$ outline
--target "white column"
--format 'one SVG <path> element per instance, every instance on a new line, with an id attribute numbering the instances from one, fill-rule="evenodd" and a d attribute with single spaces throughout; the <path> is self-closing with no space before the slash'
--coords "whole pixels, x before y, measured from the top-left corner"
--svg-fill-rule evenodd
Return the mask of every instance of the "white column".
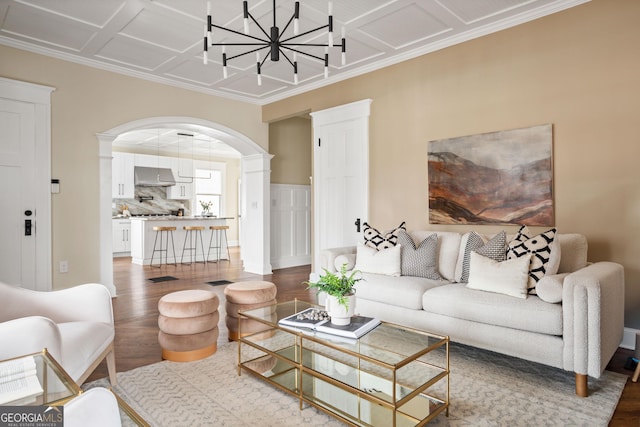
<path id="1" fill-rule="evenodd" d="M 112 224 L 112 200 L 111 196 L 112 174 L 112 143 L 118 135 L 104 134 L 98 134 L 99 146 L 99 172 L 100 176 L 99 209 L 99 230 L 100 246 L 99 250 L 100 262 L 100 281 L 109 291 L 113 298 L 116 296 L 116 289 L 113 279 Z"/>
<path id="2" fill-rule="evenodd" d="M 242 227 L 241 247 L 244 270 L 251 273 L 264 275 L 273 273 L 270 261 L 270 161 L 273 156 L 267 153 L 246 156 L 242 158 L 241 166 L 242 170 L 243 199 L 241 215 Z"/>

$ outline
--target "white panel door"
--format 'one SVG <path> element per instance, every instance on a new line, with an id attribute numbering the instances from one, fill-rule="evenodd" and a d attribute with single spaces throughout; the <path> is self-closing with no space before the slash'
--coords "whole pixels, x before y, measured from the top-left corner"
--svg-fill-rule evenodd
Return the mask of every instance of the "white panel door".
<path id="1" fill-rule="evenodd" d="M 320 253 L 323 249 L 356 245 L 361 236 L 361 230 L 356 224 L 366 221 L 368 214 L 369 149 L 368 122 L 371 100 L 366 100 L 313 113 L 314 143 L 314 174 L 313 178 L 314 200 L 314 258 L 313 272 L 321 272 L 319 265 Z"/>
<path id="2" fill-rule="evenodd" d="M 2 79 L 0 86 L 0 209 L 2 216 L 0 226 L 0 281 L 38 290 L 47 290 L 51 289 L 50 206 L 50 156 L 48 127 L 49 123 L 49 106 L 44 107 L 36 103 L 17 100 L 25 92 L 25 100 L 30 98 L 39 90 L 33 85 L 26 85 L 20 82 L 13 83 L 7 79 Z M 50 88 L 46 88 L 46 98 L 50 93 Z"/>

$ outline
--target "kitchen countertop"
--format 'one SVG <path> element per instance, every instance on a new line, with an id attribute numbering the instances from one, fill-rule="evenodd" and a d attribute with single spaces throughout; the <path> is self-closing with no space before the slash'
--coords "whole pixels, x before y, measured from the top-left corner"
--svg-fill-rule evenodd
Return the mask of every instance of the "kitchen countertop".
<path id="1" fill-rule="evenodd" d="M 166 221 L 197 220 L 228 220 L 235 219 L 232 217 L 217 217 L 209 216 L 211 217 L 193 216 L 136 216 L 134 217 L 130 217 L 131 220 L 154 221 Z"/>

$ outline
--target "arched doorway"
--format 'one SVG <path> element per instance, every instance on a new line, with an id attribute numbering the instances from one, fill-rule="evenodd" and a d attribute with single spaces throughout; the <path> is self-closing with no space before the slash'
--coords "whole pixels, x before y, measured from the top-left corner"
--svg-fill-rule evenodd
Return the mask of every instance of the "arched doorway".
<path id="1" fill-rule="evenodd" d="M 170 128 L 179 127 L 184 130 L 197 132 L 221 140 L 242 154 L 241 169 L 242 191 L 239 197 L 241 201 L 240 215 L 242 223 L 240 241 L 243 264 L 245 271 L 262 275 L 271 273 L 270 256 L 270 216 L 269 212 L 270 162 L 272 156 L 256 143 L 241 133 L 222 125 L 206 120 L 190 117 L 152 117 L 123 124 L 97 135 L 99 141 L 100 195 L 100 282 L 108 287 L 112 295 L 116 294 L 113 282 L 113 270 L 111 226 L 112 143 L 120 134 L 135 130 L 154 128 Z"/>

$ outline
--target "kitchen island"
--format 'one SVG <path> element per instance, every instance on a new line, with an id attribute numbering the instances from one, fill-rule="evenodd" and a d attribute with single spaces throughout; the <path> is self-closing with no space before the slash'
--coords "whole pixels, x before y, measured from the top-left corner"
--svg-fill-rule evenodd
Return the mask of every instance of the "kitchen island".
<path id="1" fill-rule="evenodd" d="M 156 233 L 152 228 L 157 226 L 168 227 L 173 227 L 177 229 L 173 232 L 176 258 L 175 260 L 170 238 L 167 253 L 168 263 L 180 263 L 183 246 L 185 240 L 186 232 L 182 227 L 187 226 L 203 226 L 202 236 L 205 255 L 207 254 L 212 231 L 208 227 L 216 225 L 226 225 L 226 220 L 234 218 L 228 217 L 192 217 L 170 216 L 145 216 L 143 217 L 131 217 L 131 249 L 132 263 L 140 265 L 150 265 Z M 226 259 L 227 251 L 226 242 L 222 239 L 220 254 L 222 259 Z M 204 260 L 199 243 L 196 260 L 200 262 Z M 158 264 L 160 252 L 155 254 L 154 265 Z M 185 250 L 185 261 L 190 260 L 190 252 Z M 160 246 L 160 237 L 158 241 L 156 249 Z M 215 257 L 212 252 L 211 259 L 215 261 Z M 164 252 L 162 258 L 164 264 Z"/>

